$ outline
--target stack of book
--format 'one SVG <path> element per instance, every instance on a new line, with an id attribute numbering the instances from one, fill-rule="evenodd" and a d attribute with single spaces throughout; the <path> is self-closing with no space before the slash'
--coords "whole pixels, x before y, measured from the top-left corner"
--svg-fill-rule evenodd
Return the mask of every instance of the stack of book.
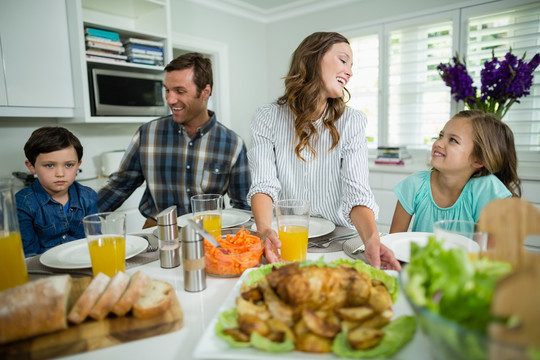
<path id="1" fill-rule="evenodd" d="M 411 156 L 408 152 L 405 146 L 394 147 L 390 146 L 381 146 L 377 147 L 378 153 L 377 157 L 374 164 L 405 165 L 405 160 L 411 158 Z"/>
<path id="2" fill-rule="evenodd" d="M 124 43 L 124 44 L 129 61 L 133 63 L 150 65 L 157 66 L 164 66 L 163 43 L 156 41 L 134 38 L 128 38 Z"/>
<path id="3" fill-rule="evenodd" d="M 89 59 L 112 62 L 127 62 L 128 57 L 125 54 L 125 49 L 121 41 L 118 33 L 101 29 L 89 28 L 85 29 L 86 34 L 85 38 L 86 40 L 86 57 Z"/>

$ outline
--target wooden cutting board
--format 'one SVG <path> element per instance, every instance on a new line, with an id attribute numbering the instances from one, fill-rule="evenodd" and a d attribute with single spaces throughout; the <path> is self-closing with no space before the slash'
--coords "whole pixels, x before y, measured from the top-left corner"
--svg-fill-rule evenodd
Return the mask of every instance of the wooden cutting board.
<path id="1" fill-rule="evenodd" d="M 45 359 L 79 353 L 98 349 L 171 332 L 180 329 L 183 325 L 183 312 L 175 293 L 170 308 L 163 314 L 154 318 L 144 319 L 134 318 L 130 313 L 122 318 L 111 315 L 100 321 L 90 319 L 79 325 L 71 325 L 68 329 L 0 346 L 0 359 Z M 73 285 L 70 299 L 74 302 L 90 282 L 90 277 L 73 278 Z"/>

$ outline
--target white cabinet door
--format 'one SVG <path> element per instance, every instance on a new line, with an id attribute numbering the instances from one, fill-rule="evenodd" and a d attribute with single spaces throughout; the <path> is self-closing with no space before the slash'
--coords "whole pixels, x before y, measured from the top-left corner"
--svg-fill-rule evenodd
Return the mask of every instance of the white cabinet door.
<path id="1" fill-rule="evenodd" d="M 69 38 L 65 0 L 1 0 L 0 5 L 0 36 L 1 40 L 4 77 L 0 82 L 0 87 L 3 81 L 6 90 L 7 104 L 10 107 L 74 108 L 72 77 L 69 46 Z M 0 107 L 0 116 L 5 115 Z M 0 89 L 0 104 L 2 100 L 2 94 Z"/>
<path id="2" fill-rule="evenodd" d="M 7 96 L 5 78 L 3 62 L 2 43 L 2 33 L 0 30 L 0 106 L 6 106 L 7 104 Z"/>

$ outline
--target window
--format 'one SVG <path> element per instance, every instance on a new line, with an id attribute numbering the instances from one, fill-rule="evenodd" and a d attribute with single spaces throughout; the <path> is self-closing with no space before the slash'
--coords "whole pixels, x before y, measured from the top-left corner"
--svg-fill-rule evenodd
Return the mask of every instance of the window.
<path id="1" fill-rule="evenodd" d="M 534 54 L 540 52 L 540 4 L 536 3 L 535 5 L 504 11 L 493 11 L 485 15 L 477 16 L 470 16 L 468 24 L 467 55 L 467 65 L 476 86 L 480 86 L 480 72 L 485 61 L 492 58 L 492 50 L 497 58 L 502 58 L 511 48 L 513 54 L 520 58 L 525 53 L 527 54 L 526 61 L 530 61 Z M 520 104 L 514 104 L 504 118 L 513 131 L 517 150 L 540 150 L 540 69 L 537 67 L 529 96 L 520 98 Z"/>
<path id="2" fill-rule="evenodd" d="M 510 48 L 519 57 L 527 50 L 527 62 L 540 50 L 540 3 L 518 6 L 509 0 L 500 3 L 474 6 L 396 22 L 380 24 L 378 34 L 357 36 L 349 35 L 354 56 L 354 75 L 348 87 L 352 97 L 349 105 L 367 113 L 370 125 L 366 133 L 371 146 L 386 145 L 406 145 L 412 148 L 421 148 L 437 135 L 451 115 L 462 109 L 463 104 L 457 104 L 451 99 L 450 90 L 441 79 L 436 68 L 439 63 L 448 63 L 458 50 L 461 58 L 465 55 L 468 69 L 473 77 L 475 86 L 480 86 L 480 70 L 485 60 L 491 57 L 492 48 L 496 56 L 503 57 Z M 518 151 L 540 151 L 540 69 L 536 69 L 531 95 L 520 99 L 521 103 L 513 105 L 503 120 L 513 129 Z M 377 56 L 366 54 L 378 48 Z M 527 0 L 521 0 L 520 4 L 526 4 Z M 500 9 L 502 3 L 507 9 Z"/>
<path id="3" fill-rule="evenodd" d="M 366 131 L 366 135 L 370 144 L 378 142 L 378 125 L 377 121 L 378 117 L 379 96 L 379 40 L 378 33 L 354 38 L 350 41 L 353 54 L 355 54 L 353 64 L 353 76 L 347 86 L 352 96 L 348 104 L 349 106 L 363 111 L 368 116 L 368 123 Z"/>

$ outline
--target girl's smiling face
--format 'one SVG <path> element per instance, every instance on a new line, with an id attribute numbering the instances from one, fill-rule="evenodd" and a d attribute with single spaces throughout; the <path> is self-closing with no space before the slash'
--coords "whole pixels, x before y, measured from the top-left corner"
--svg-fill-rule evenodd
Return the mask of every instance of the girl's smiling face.
<path id="1" fill-rule="evenodd" d="M 338 98 L 342 96 L 344 88 L 347 83 L 352 76 L 352 51 L 350 45 L 344 42 L 334 44 L 324 55 L 321 61 L 321 75 L 323 86 L 321 93 L 321 95 L 324 101 L 329 98 Z"/>
<path id="2" fill-rule="evenodd" d="M 478 169 L 482 167 L 481 163 L 472 157 L 472 153 L 474 145 L 473 138 L 473 127 L 469 119 L 459 117 L 455 117 L 448 121 L 439 135 L 439 137 L 432 146 L 432 156 L 431 165 L 438 170 L 444 172 L 448 173 L 452 172 L 457 173 L 468 173 L 470 177 Z"/>

